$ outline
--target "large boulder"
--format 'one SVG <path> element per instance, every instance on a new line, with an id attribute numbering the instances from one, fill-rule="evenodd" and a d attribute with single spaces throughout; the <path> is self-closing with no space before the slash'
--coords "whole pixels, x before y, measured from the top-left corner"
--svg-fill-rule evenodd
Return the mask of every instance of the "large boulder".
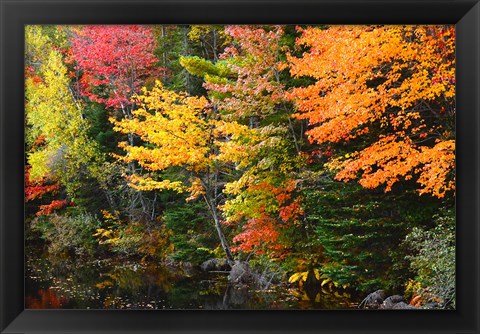
<path id="1" fill-rule="evenodd" d="M 362 308 L 373 309 L 379 309 L 385 299 L 386 295 L 385 291 L 381 289 L 371 293 L 359 304 L 359 308 L 364 307 Z"/>
<path id="2" fill-rule="evenodd" d="M 374 309 L 390 310 L 407 309 L 417 309 L 417 308 L 404 302 L 404 298 L 400 295 L 394 295 L 387 297 L 384 290 L 378 290 L 368 295 L 359 305 L 359 308 Z"/>
<path id="3" fill-rule="evenodd" d="M 441 309 L 441 305 L 438 303 L 434 301 L 430 301 L 432 302 L 428 302 L 421 308 L 426 309 Z"/>
<path id="4" fill-rule="evenodd" d="M 202 263 L 200 267 L 204 271 L 226 271 L 230 270 L 230 267 L 226 259 L 218 258 L 214 258 L 206 261 Z"/>
<path id="5" fill-rule="evenodd" d="M 181 269 L 183 270 L 183 274 L 188 277 L 192 276 L 196 274 L 198 269 L 190 262 L 183 262 L 181 265 Z"/>
<path id="6" fill-rule="evenodd" d="M 235 261 L 235 262 L 231 269 L 230 273 L 228 277 L 229 282 L 236 284 L 250 284 L 254 282 L 255 278 L 247 262 L 237 261 Z"/>
<path id="7" fill-rule="evenodd" d="M 380 309 L 392 309 L 397 303 L 404 302 L 404 298 L 402 296 L 398 295 L 392 295 L 384 300 L 380 307 Z"/>
<path id="8" fill-rule="evenodd" d="M 393 310 L 404 309 L 417 309 L 413 306 L 405 303 L 406 302 L 401 301 L 401 302 L 394 304 L 392 308 Z"/>

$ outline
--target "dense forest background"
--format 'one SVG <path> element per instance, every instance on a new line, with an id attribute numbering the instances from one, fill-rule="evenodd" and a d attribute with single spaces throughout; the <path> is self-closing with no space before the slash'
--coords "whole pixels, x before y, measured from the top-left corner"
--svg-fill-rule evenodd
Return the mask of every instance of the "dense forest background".
<path id="1" fill-rule="evenodd" d="M 26 138 L 25 185 L 27 244 L 48 248 L 48 252 L 86 258 L 122 257 L 145 263 L 150 261 L 198 266 L 209 261 L 230 268 L 244 262 L 265 281 L 310 287 L 323 286 L 365 293 L 380 289 L 400 294 L 417 307 L 455 308 L 455 26 L 101 26 L 83 26 L 26 26 L 25 87 Z"/>

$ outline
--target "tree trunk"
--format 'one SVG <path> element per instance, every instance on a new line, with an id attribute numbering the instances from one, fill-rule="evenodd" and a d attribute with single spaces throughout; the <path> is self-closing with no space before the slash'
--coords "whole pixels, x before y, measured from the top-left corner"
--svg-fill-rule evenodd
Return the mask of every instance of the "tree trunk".
<path id="1" fill-rule="evenodd" d="M 206 196 L 204 194 L 204 199 L 212 215 L 213 221 L 214 219 L 214 225 L 218 235 L 222 247 L 225 252 L 228 264 L 231 266 L 234 264 L 234 259 L 231 252 L 230 247 L 221 228 L 220 219 L 219 221 L 218 212 L 216 206 L 213 200 L 211 200 Z"/>
<path id="2" fill-rule="evenodd" d="M 231 266 L 234 264 L 234 260 L 230 250 L 230 247 L 221 228 L 220 222 L 216 213 L 216 209 L 212 210 L 215 226 L 223 249 L 224 249 L 227 259 L 228 264 Z"/>
<path id="3" fill-rule="evenodd" d="M 166 41 L 166 34 L 165 25 L 162 25 L 161 28 L 162 47 L 162 54 L 163 64 L 162 64 L 164 68 L 167 68 L 167 60 Z M 166 83 L 167 77 L 167 72 L 165 71 L 163 71 L 163 82 Z"/>
<path id="4" fill-rule="evenodd" d="M 185 56 L 189 56 L 190 54 L 189 50 L 188 33 L 188 26 L 183 26 L 183 40 L 184 54 Z M 192 89 L 191 84 L 190 75 L 188 71 L 184 70 L 185 74 L 185 83 L 187 92 L 190 94 L 192 93 Z"/>

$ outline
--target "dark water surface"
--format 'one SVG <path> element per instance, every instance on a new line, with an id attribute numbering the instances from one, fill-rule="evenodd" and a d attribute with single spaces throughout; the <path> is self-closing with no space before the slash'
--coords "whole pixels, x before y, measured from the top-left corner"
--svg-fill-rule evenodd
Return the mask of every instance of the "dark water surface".
<path id="1" fill-rule="evenodd" d="M 295 285 L 289 286 L 282 284 L 273 285 L 267 290 L 257 290 L 251 287 L 239 287 L 228 284 L 226 273 L 206 273 L 192 269 L 186 270 L 153 263 L 142 264 L 130 261 L 109 259 L 88 261 L 66 257 L 52 257 L 40 252 L 30 252 L 26 260 L 25 308 L 30 309 L 342 309 L 355 308 L 358 304 L 358 299 L 343 291 L 333 291 L 328 288 L 307 293 Z"/>

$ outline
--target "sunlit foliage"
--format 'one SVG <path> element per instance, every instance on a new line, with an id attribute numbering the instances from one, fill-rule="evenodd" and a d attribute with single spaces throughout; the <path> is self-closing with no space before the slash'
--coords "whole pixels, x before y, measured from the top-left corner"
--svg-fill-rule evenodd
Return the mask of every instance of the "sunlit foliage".
<path id="1" fill-rule="evenodd" d="M 309 48 L 301 58 L 290 57 L 292 76 L 312 76 L 316 81 L 312 86 L 295 88 L 290 95 L 300 109 L 296 117 L 308 120 L 311 127 L 307 132 L 310 140 L 318 144 L 348 142 L 365 138 L 364 145 L 355 145 L 350 154 L 338 157 L 331 163 L 331 167 L 338 170 L 336 178 L 345 181 L 356 179 L 366 188 L 384 187 L 387 192 L 399 181 L 415 178 L 420 185 L 419 190 L 420 194 L 428 193 L 441 198 L 449 191 L 455 189 L 454 166 L 455 143 L 454 138 L 455 92 L 455 38 L 453 26 L 339 26 L 326 29 L 308 28 L 301 31 L 302 35 L 297 41 L 297 45 Z"/>

